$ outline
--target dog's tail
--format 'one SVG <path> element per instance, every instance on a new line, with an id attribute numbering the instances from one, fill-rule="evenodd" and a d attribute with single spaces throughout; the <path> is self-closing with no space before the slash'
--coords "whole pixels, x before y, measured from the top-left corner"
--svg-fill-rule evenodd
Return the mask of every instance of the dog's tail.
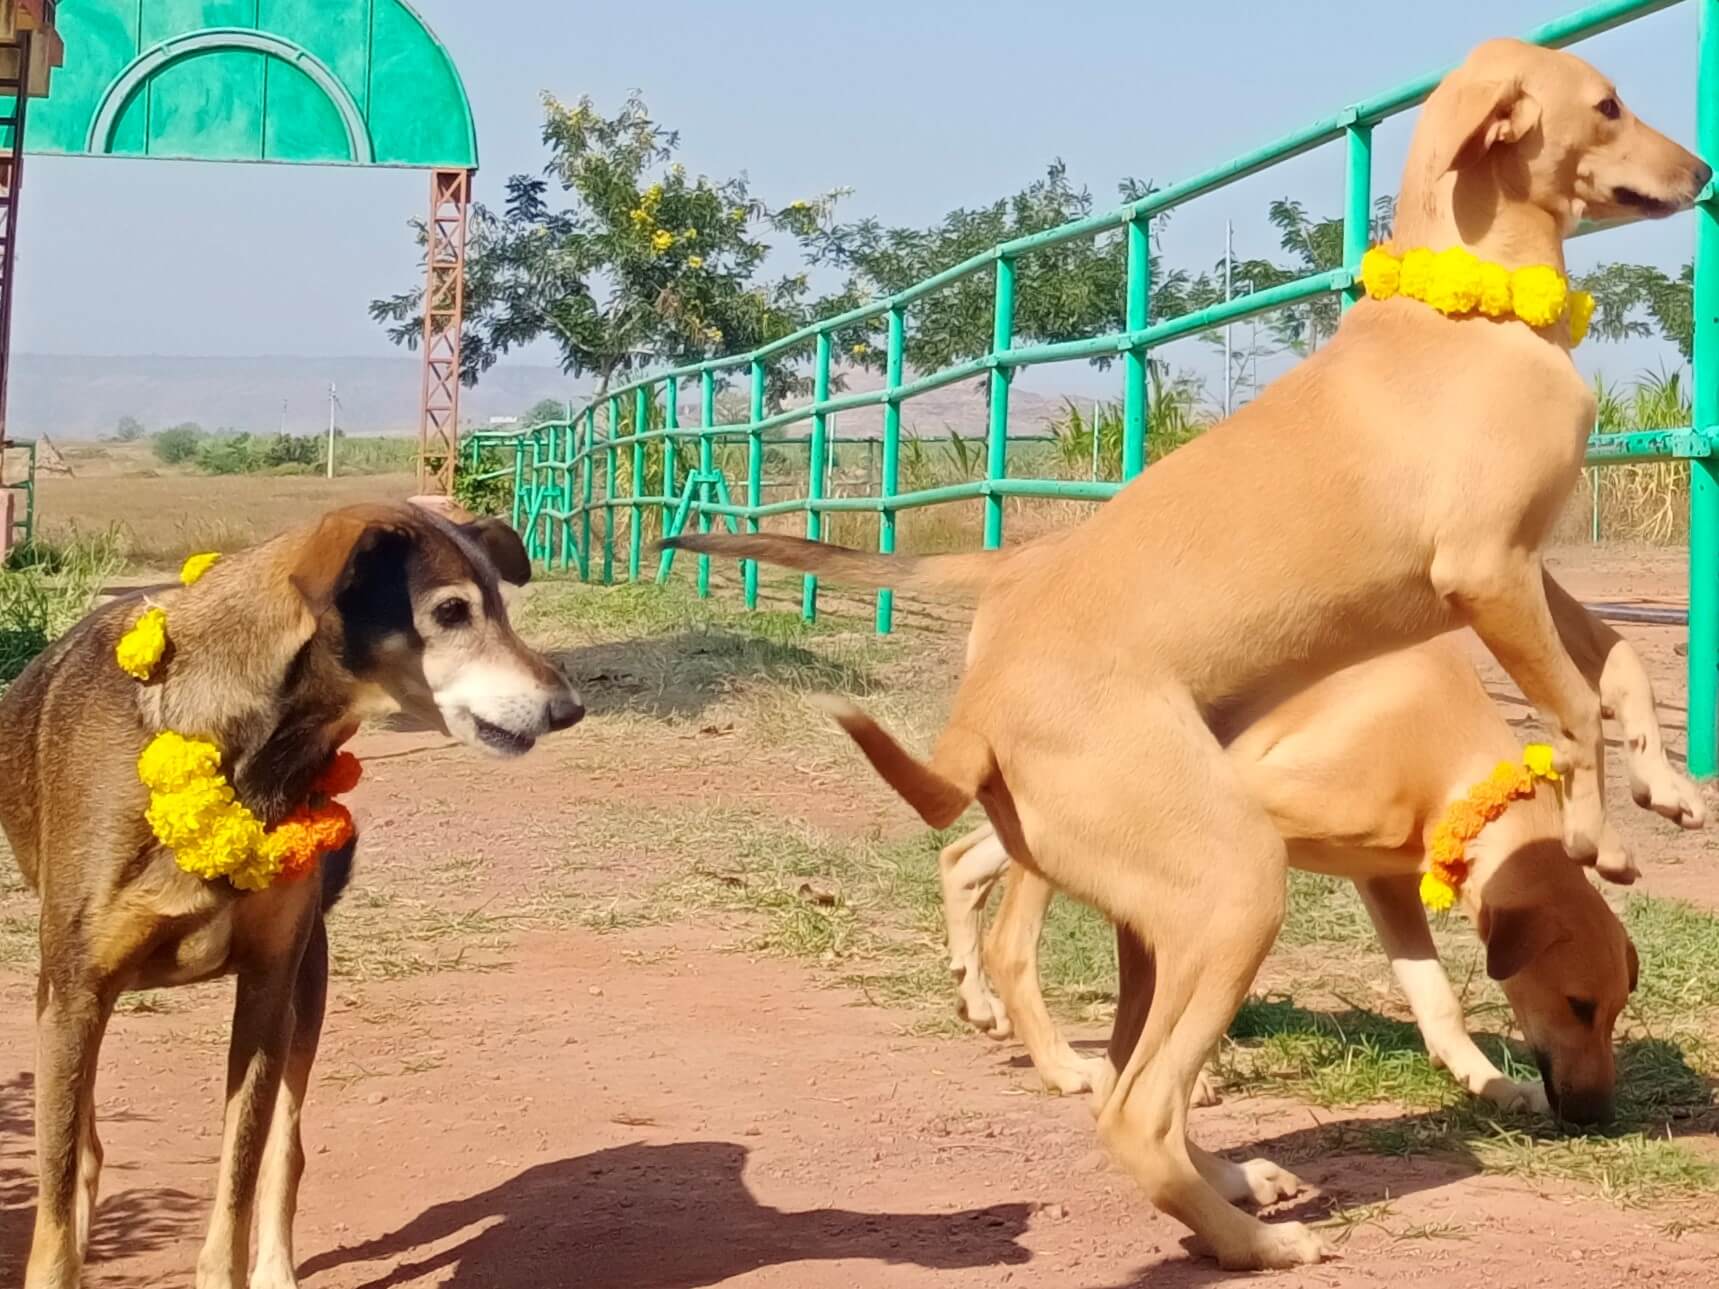
<path id="1" fill-rule="evenodd" d="M 996 769 L 990 745 L 979 735 L 957 726 L 946 727 L 929 762 L 921 761 L 907 751 L 870 716 L 847 700 L 826 694 L 812 699 L 849 734 L 878 774 L 934 829 L 951 825 L 975 798 L 978 790 Z"/>
<path id="2" fill-rule="evenodd" d="M 975 595 L 984 590 L 1015 551 L 998 550 L 922 557 L 882 555 L 785 535 L 756 534 L 684 533 L 660 542 L 657 548 L 753 560 L 827 577 L 838 582 L 874 589 L 889 587 L 918 592 L 953 592 Z"/>

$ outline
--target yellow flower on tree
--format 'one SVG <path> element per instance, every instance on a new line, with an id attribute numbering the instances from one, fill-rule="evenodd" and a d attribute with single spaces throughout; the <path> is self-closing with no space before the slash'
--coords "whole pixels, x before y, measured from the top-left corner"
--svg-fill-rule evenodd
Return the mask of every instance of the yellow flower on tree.
<path id="1" fill-rule="evenodd" d="M 696 270 L 702 268 L 704 264 L 703 260 L 700 256 L 694 255 L 689 255 L 685 261 L 688 268 Z"/>
<path id="2" fill-rule="evenodd" d="M 673 245 L 674 238 L 672 234 L 665 230 L 659 230 L 653 235 L 651 244 L 653 250 L 659 253 L 666 251 Z"/>

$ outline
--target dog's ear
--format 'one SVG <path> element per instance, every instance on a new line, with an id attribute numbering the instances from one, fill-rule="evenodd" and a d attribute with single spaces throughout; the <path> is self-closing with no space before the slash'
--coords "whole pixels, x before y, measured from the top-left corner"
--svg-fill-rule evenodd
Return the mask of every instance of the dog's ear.
<path id="1" fill-rule="evenodd" d="M 1453 77 L 1442 84 L 1426 102 L 1422 127 L 1431 133 L 1427 180 L 1431 183 L 1450 171 L 1462 169 L 1480 161 L 1493 146 L 1517 142 L 1533 130 L 1540 120 L 1540 105 L 1525 93 L 1519 78 L 1492 79 Z"/>
<path id="2" fill-rule="evenodd" d="M 1628 983 L 1629 991 L 1632 995 L 1637 989 L 1639 981 L 1639 957 L 1635 944 L 1626 937 L 1626 957 L 1628 969 Z"/>
<path id="3" fill-rule="evenodd" d="M 325 516 L 296 552 L 288 579 L 313 618 L 319 618 L 329 610 L 352 577 L 353 566 L 358 557 L 373 547 L 392 528 L 371 518 L 348 512 L 335 512 Z"/>
<path id="4" fill-rule="evenodd" d="M 480 546 L 490 558 L 503 579 L 516 586 L 527 585 L 531 576 L 531 566 L 523 541 L 511 526 L 499 518 L 485 517 L 460 525 L 463 532 Z"/>
<path id="5" fill-rule="evenodd" d="M 1538 905 L 1503 907 L 1483 905 L 1478 918 L 1478 932 L 1485 946 L 1487 974 L 1494 981 L 1506 980 L 1524 969 L 1560 937 L 1562 930 L 1557 921 Z"/>

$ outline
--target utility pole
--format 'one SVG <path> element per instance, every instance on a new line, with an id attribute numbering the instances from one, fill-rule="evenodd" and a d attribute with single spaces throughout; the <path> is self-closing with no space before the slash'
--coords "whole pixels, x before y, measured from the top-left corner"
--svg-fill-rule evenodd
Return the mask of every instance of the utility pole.
<path id="1" fill-rule="evenodd" d="M 329 386 L 329 402 L 326 467 L 326 476 L 329 480 L 334 477 L 335 456 L 336 408 L 340 405 L 337 397 L 335 384 L 331 382 Z"/>

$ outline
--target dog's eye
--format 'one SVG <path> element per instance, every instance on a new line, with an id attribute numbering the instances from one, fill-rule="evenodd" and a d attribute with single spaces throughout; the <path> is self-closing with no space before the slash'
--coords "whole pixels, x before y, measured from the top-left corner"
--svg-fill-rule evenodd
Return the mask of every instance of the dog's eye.
<path id="1" fill-rule="evenodd" d="M 1571 996 L 1566 999 L 1573 1015 L 1580 1024 L 1591 1028 L 1594 1024 L 1596 1018 L 1597 1006 L 1595 1001 Z"/>
<path id="2" fill-rule="evenodd" d="M 1621 115 L 1621 108 L 1617 100 L 1612 97 L 1608 97 L 1596 104 L 1596 110 L 1604 117 L 1609 120 L 1618 120 Z"/>
<path id="3" fill-rule="evenodd" d="M 433 615 L 437 625 L 445 629 L 454 629 L 467 625 L 471 619 L 471 611 L 469 602 L 456 598 L 443 601 L 434 608 Z"/>

